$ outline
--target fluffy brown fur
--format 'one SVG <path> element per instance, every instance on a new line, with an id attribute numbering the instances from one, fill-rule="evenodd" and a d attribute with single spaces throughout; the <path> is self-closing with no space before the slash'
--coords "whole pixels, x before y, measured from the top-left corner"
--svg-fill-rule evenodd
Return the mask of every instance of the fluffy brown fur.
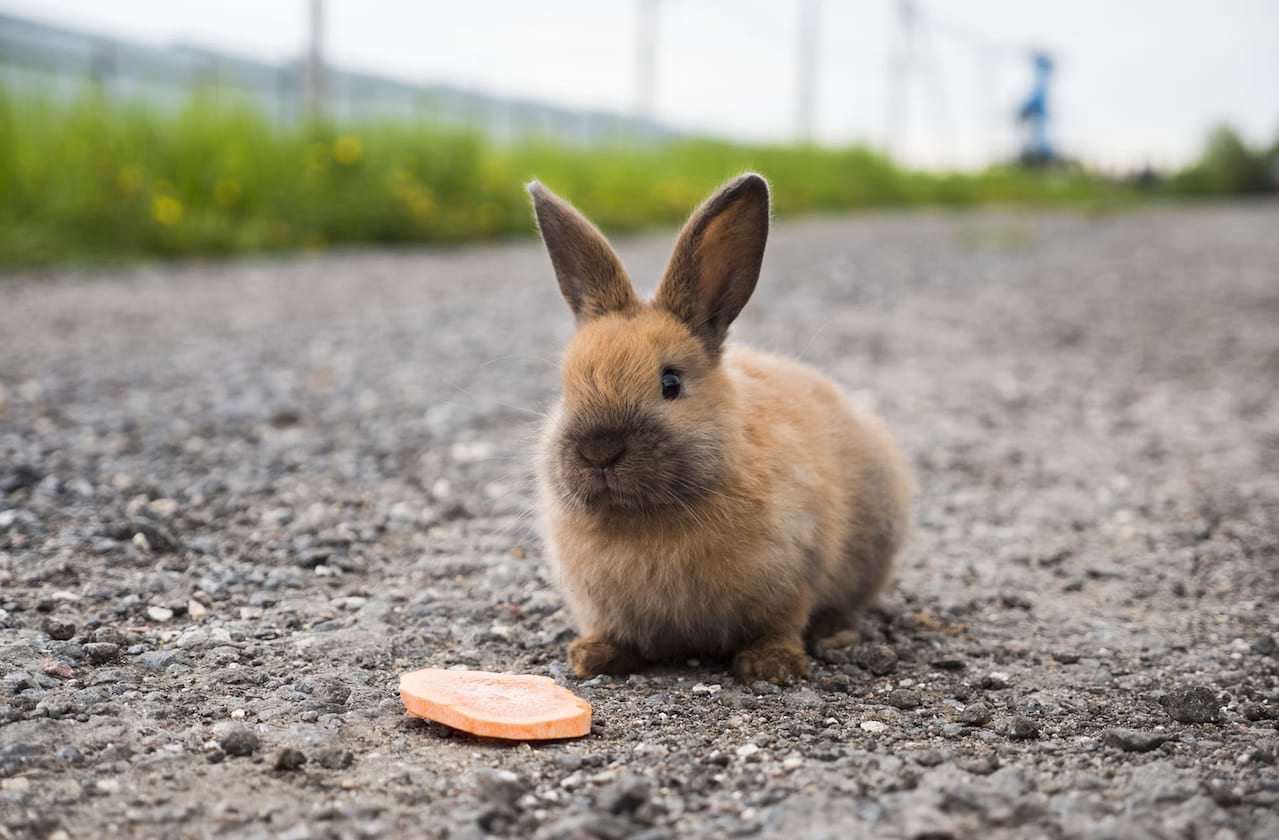
<path id="1" fill-rule="evenodd" d="M 805 640 L 837 633 L 884 585 L 907 530 L 909 485 L 905 463 L 881 421 L 855 409 L 834 384 L 807 365 L 743 348 L 722 346 L 729 326 L 748 300 L 758 277 L 768 231 L 769 201 L 765 179 L 750 173 L 730 182 L 697 210 L 682 231 L 653 303 L 641 302 L 605 237 L 573 208 L 537 183 L 530 185 L 535 211 L 562 292 L 578 319 L 578 330 L 564 354 L 562 394 L 545 428 L 538 458 L 540 506 L 548 552 L 581 635 L 569 648 L 569 661 L 578 675 L 630 671 L 649 661 L 693 655 L 732 655 L 739 679 L 781 682 L 808 674 Z M 661 382 L 668 371 L 680 378 L 679 396 L 664 399 Z"/>

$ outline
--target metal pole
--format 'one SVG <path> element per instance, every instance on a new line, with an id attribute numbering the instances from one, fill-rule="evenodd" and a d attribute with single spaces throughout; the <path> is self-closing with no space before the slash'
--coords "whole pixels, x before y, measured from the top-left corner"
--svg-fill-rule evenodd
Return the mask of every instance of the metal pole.
<path id="1" fill-rule="evenodd" d="M 906 137 L 909 113 L 910 76 L 914 68 L 914 47 L 915 9 L 913 0 L 900 0 L 897 4 L 899 32 L 897 49 L 890 53 L 887 92 L 886 148 L 891 155 L 901 155 Z"/>
<path id="2" fill-rule="evenodd" d="M 998 48 L 984 43 L 976 48 L 978 86 L 980 94 L 979 129 L 984 132 L 985 164 L 993 164 L 1000 159 L 1000 132 L 1005 116 L 999 109 L 999 88 L 998 75 L 1000 54 Z"/>
<path id="3" fill-rule="evenodd" d="M 635 93 L 636 98 L 635 112 L 638 117 L 651 119 L 655 113 L 656 79 L 658 36 L 658 10 L 659 0 L 637 0 L 636 38 Z"/>
<path id="4" fill-rule="evenodd" d="M 818 58 L 819 48 L 820 0 L 801 0 L 799 7 L 799 30 L 797 66 L 796 117 L 796 131 L 798 139 L 804 142 L 812 142 L 814 137 Z"/>
<path id="5" fill-rule="evenodd" d="M 324 12 L 324 0 L 308 0 L 308 46 L 306 58 L 305 81 L 305 99 L 307 116 L 313 119 L 323 116 L 326 95 L 323 47 Z"/>

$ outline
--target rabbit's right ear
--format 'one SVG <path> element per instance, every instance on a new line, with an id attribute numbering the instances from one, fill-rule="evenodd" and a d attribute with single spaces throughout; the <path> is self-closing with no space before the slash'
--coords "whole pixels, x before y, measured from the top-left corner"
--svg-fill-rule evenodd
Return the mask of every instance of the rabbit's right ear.
<path id="1" fill-rule="evenodd" d="M 656 303 L 681 319 L 702 342 L 713 357 L 718 355 L 730 326 L 752 294 L 759 276 L 769 229 L 770 194 L 767 182 L 759 174 L 747 173 L 726 184 L 695 211 L 682 230 L 656 294 Z"/>
<path id="2" fill-rule="evenodd" d="M 541 236 L 549 254 L 561 293 L 571 308 L 579 325 L 607 313 L 624 313 L 636 311 L 641 304 L 619 259 L 601 232 L 571 205 L 535 180 L 527 185 Z"/>

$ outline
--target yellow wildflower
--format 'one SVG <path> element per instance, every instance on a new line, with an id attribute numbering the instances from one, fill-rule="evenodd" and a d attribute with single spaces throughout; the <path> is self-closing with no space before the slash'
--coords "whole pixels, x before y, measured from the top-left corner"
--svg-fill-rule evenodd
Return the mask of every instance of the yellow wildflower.
<path id="1" fill-rule="evenodd" d="M 177 199 L 166 195 L 157 195 L 152 199 L 151 212 L 152 218 L 158 223 L 165 226 L 173 226 L 181 219 L 183 212 L 183 206 Z"/>
<path id="2" fill-rule="evenodd" d="M 352 135 L 341 135 L 334 141 L 333 156 L 338 163 L 345 165 L 352 165 L 363 158 L 363 145 L 360 139 Z"/>

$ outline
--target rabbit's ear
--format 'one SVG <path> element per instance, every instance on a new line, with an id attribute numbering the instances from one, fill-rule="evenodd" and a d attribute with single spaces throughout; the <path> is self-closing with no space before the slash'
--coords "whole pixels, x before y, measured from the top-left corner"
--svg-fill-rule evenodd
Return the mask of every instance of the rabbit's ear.
<path id="1" fill-rule="evenodd" d="M 748 300 L 758 280 L 769 228 L 769 189 L 764 177 L 754 173 L 747 173 L 728 183 L 696 210 L 682 230 L 656 295 L 656 304 L 675 314 L 700 338 L 712 355 L 717 355 L 732 323 Z"/>
<path id="2" fill-rule="evenodd" d="M 526 185 L 532 201 L 538 227 L 550 257 L 560 290 L 580 324 L 607 313 L 635 311 L 640 304 L 625 269 L 602 233 L 576 209 L 537 181 Z"/>

